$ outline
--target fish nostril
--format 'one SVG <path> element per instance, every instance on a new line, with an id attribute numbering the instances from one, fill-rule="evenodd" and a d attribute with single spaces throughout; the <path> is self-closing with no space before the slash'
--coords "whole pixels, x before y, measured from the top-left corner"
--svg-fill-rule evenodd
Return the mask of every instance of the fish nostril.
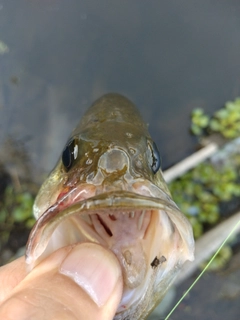
<path id="1" fill-rule="evenodd" d="M 98 165 L 99 165 L 99 167 L 107 173 L 111 173 L 124 170 L 124 168 L 128 168 L 129 166 L 129 160 L 127 155 L 124 151 L 117 149 L 113 149 L 106 152 L 100 157 Z"/>

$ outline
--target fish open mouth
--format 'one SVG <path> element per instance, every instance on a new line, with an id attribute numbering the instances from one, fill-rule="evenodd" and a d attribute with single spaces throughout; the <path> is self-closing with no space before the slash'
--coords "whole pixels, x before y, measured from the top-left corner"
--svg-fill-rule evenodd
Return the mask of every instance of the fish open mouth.
<path id="1" fill-rule="evenodd" d="M 62 208 L 58 201 L 43 213 L 37 221 L 31 232 L 27 246 L 26 255 L 26 261 L 31 269 L 44 258 L 52 252 L 66 245 L 82 242 L 95 242 L 113 251 L 121 265 L 124 283 L 123 297 L 118 309 L 118 313 L 129 308 L 150 293 L 148 289 L 156 277 L 163 278 L 166 285 L 166 274 L 176 272 L 186 260 L 193 260 L 193 252 L 189 245 L 189 240 L 192 236 L 182 222 L 185 218 L 172 201 L 147 196 L 126 191 L 116 191 L 101 194 L 82 200 Z"/>

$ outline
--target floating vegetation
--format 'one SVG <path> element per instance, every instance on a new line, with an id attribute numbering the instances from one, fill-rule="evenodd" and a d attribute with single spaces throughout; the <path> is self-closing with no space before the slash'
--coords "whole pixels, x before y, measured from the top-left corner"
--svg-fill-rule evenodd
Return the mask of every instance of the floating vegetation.
<path id="1" fill-rule="evenodd" d="M 193 134 L 198 136 L 203 134 L 203 130 L 208 127 L 210 119 L 210 117 L 204 113 L 204 110 L 200 108 L 197 108 L 192 111 L 192 115 L 191 122 L 192 120 L 191 127 L 191 131 Z"/>
<path id="2" fill-rule="evenodd" d="M 200 108 L 194 109 L 192 113 L 192 119 L 191 130 L 194 135 L 200 136 L 205 133 L 209 134 L 214 133 L 220 133 L 224 137 L 228 139 L 234 139 L 240 135 L 240 98 L 236 98 L 235 101 L 231 101 L 226 103 L 224 107 L 214 113 L 212 117 L 204 113 L 204 110 Z"/>
<path id="3" fill-rule="evenodd" d="M 0 265 L 4 264 L 9 261 L 19 248 L 25 246 L 30 230 L 34 224 L 35 220 L 32 214 L 32 206 L 39 186 L 34 180 L 36 177 L 36 170 L 34 170 L 34 179 L 32 173 L 33 172 L 29 155 L 24 143 L 20 140 L 13 139 L 12 137 L 8 137 L 1 146 L 0 155 L 0 221 Z"/>
<path id="4" fill-rule="evenodd" d="M 235 197 L 240 196 L 240 186 L 238 182 L 238 169 L 230 166 L 222 166 L 221 168 L 217 168 L 209 162 L 204 162 L 188 172 L 178 179 L 170 183 L 169 187 L 174 199 L 180 208 L 187 216 L 193 227 L 194 235 L 196 239 L 200 237 L 204 231 L 212 225 L 218 223 L 220 216 L 222 203 L 230 202 Z"/>
<path id="5" fill-rule="evenodd" d="M 0 252 L 8 242 L 9 239 L 12 232 L 17 231 L 23 232 L 23 230 L 30 230 L 35 222 L 35 220 L 32 215 L 32 208 L 34 200 L 33 195 L 26 191 L 16 192 L 12 186 L 7 186 L 4 192 L 1 196 L 0 209 Z"/>
<path id="6" fill-rule="evenodd" d="M 221 134 L 225 139 L 236 139 L 234 142 L 229 143 L 209 160 L 205 161 L 174 181 L 170 183 L 169 187 L 174 199 L 182 211 L 185 213 L 192 225 L 195 239 L 199 238 L 204 232 L 208 230 L 219 222 L 226 216 L 226 211 L 230 215 L 233 207 L 236 211 L 236 206 L 232 204 L 236 202 L 239 208 L 240 203 L 239 199 L 240 195 L 240 153 L 239 142 L 236 138 L 240 136 L 240 98 L 232 102 L 227 102 L 223 108 L 214 113 L 212 117 L 204 113 L 203 109 L 197 109 L 193 110 L 192 115 L 191 131 L 200 138 L 215 133 Z M 230 245 L 225 245 L 217 256 L 211 268 L 215 270 L 223 267 L 233 254 Z"/>

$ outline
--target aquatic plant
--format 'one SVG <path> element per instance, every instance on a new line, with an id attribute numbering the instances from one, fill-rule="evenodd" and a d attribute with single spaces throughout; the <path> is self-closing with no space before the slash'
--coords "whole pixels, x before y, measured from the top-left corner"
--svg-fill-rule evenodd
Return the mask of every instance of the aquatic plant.
<path id="1" fill-rule="evenodd" d="M 223 203 L 228 203 L 235 197 L 240 196 L 240 186 L 238 182 L 239 178 L 240 160 L 240 153 L 231 155 L 231 160 L 227 159 L 226 163 L 219 166 L 214 165 L 210 161 L 206 161 L 173 182 L 169 186 L 175 200 L 188 217 L 193 226 L 194 234 L 197 239 L 207 227 L 213 224 L 217 223 L 220 218 L 220 210 Z M 240 134 L 240 97 L 231 102 L 227 102 L 224 107 L 214 113 L 212 117 L 206 114 L 201 108 L 193 109 L 192 116 L 191 130 L 194 135 L 201 137 L 214 133 L 219 133 L 226 138 L 237 138 Z"/>
<path id="2" fill-rule="evenodd" d="M 210 117 L 204 113 L 204 110 L 200 108 L 197 108 L 192 111 L 191 120 L 191 132 L 195 135 L 199 136 L 199 135 L 203 134 L 203 130 L 208 127 L 209 123 Z"/>
<path id="3" fill-rule="evenodd" d="M 198 108 L 193 110 L 191 118 L 192 119 L 191 130 L 194 135 L 200 136 L 206 133 L 211 133 L 215 132 L 219 133 L 224 137 L 228 139 L 233 139 L 240 136 L 240 98 L 236 98 L 235 101 L 230 101 L 226 103 L 224 107 L 214 113 L 212 117 L 204 113 L 204 109 Z"/>
<path id="4" fill-rule="evenodd" d="M 218 164 L 213 163 L 209 160 L 202 163 L 179 178 L 171 183 L 169 187 L 174 199 L 182 211 L 185 213 L 192 225 L 195 239 L 199 238 L 205 231 L 212 227 L 221 220 L 221 214 L 225 213 L 223 209 L 229 208 L 229 204 L 235 199 L 240 196 L 240 152 L 230 152 L 225 151 L 221 160 Z M 215 112 L 212 117 L 204 113 L 202 109 L 197 109 L 193 110 L 192 115 L 191 131 L 195 136 L 202 137 L 214 133 L 219 133 L 225 138 L 230 139 L 237 138 L 240 134 L 240 98 L 232 102 L 227 102 L 223 108 Z M 225 245 L 216 257 L 210 268 L 214 270 L 223 267 L 233 254 L 230 245 Z"/>
<path id="5" fill-rule="evenodd" d="M 237 182 L 238 176 L 238 169 L 230 166 L 224 166 L 220 168 L 217 168 L 209 162 L 204 162 L 193 169 L 178 179 L 170 183 L 169 187 L 174 199 L 182 211 L 185 213 L 192 224 L 195 238 L 199 238 L 205 229 L 218 222 L 220 218 L 221 207 L 221 203 L 230 201 L 235 197 L 240 196 L 240 186 Z"/>
<path id="6" fill-rule="evenodd" d="M 27 191 L 15 191 L 13 186 L 8 185 L 3 193 L 0 205 L 0 251 L 8 241 L 11 233 L 15 228 L 19 228 L 20 226 L 25 229 L 30 229 L 33 225 L 35 221 L 32 215 L 32 209 L 34 198 L 32 194 Z"/>

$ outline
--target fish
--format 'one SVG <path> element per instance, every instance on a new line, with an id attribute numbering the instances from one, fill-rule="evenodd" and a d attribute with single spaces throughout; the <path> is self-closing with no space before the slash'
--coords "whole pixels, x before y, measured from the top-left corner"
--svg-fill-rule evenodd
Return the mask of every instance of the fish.
<path id="1" fill-rule="evenodd" d="M 162 299 L 179 273 L 185 261 L 194 259 L 194 239 L 191 225 L 185 216 L 174 202 L 162 175 L 160 153 L 155 143 L 148 132 L 148 126 L 143 120 L 135 105 L 128 99 L 118 93 L 110 93 L 101 97 L 90 106 L 69 138 L 55 167 L 41 187 L 34 202 L 33 211 L 37 220 L 31 231 L 26 248 L 26 264 L 30 270 L 51 253 L 60 248 L 71 244 L 85 242 L 93 242 L 109 249 L 115 254 L 121 267 L 124 285 L 122 298 L 113 320 L 132 320 L 145 319 Z"/>

